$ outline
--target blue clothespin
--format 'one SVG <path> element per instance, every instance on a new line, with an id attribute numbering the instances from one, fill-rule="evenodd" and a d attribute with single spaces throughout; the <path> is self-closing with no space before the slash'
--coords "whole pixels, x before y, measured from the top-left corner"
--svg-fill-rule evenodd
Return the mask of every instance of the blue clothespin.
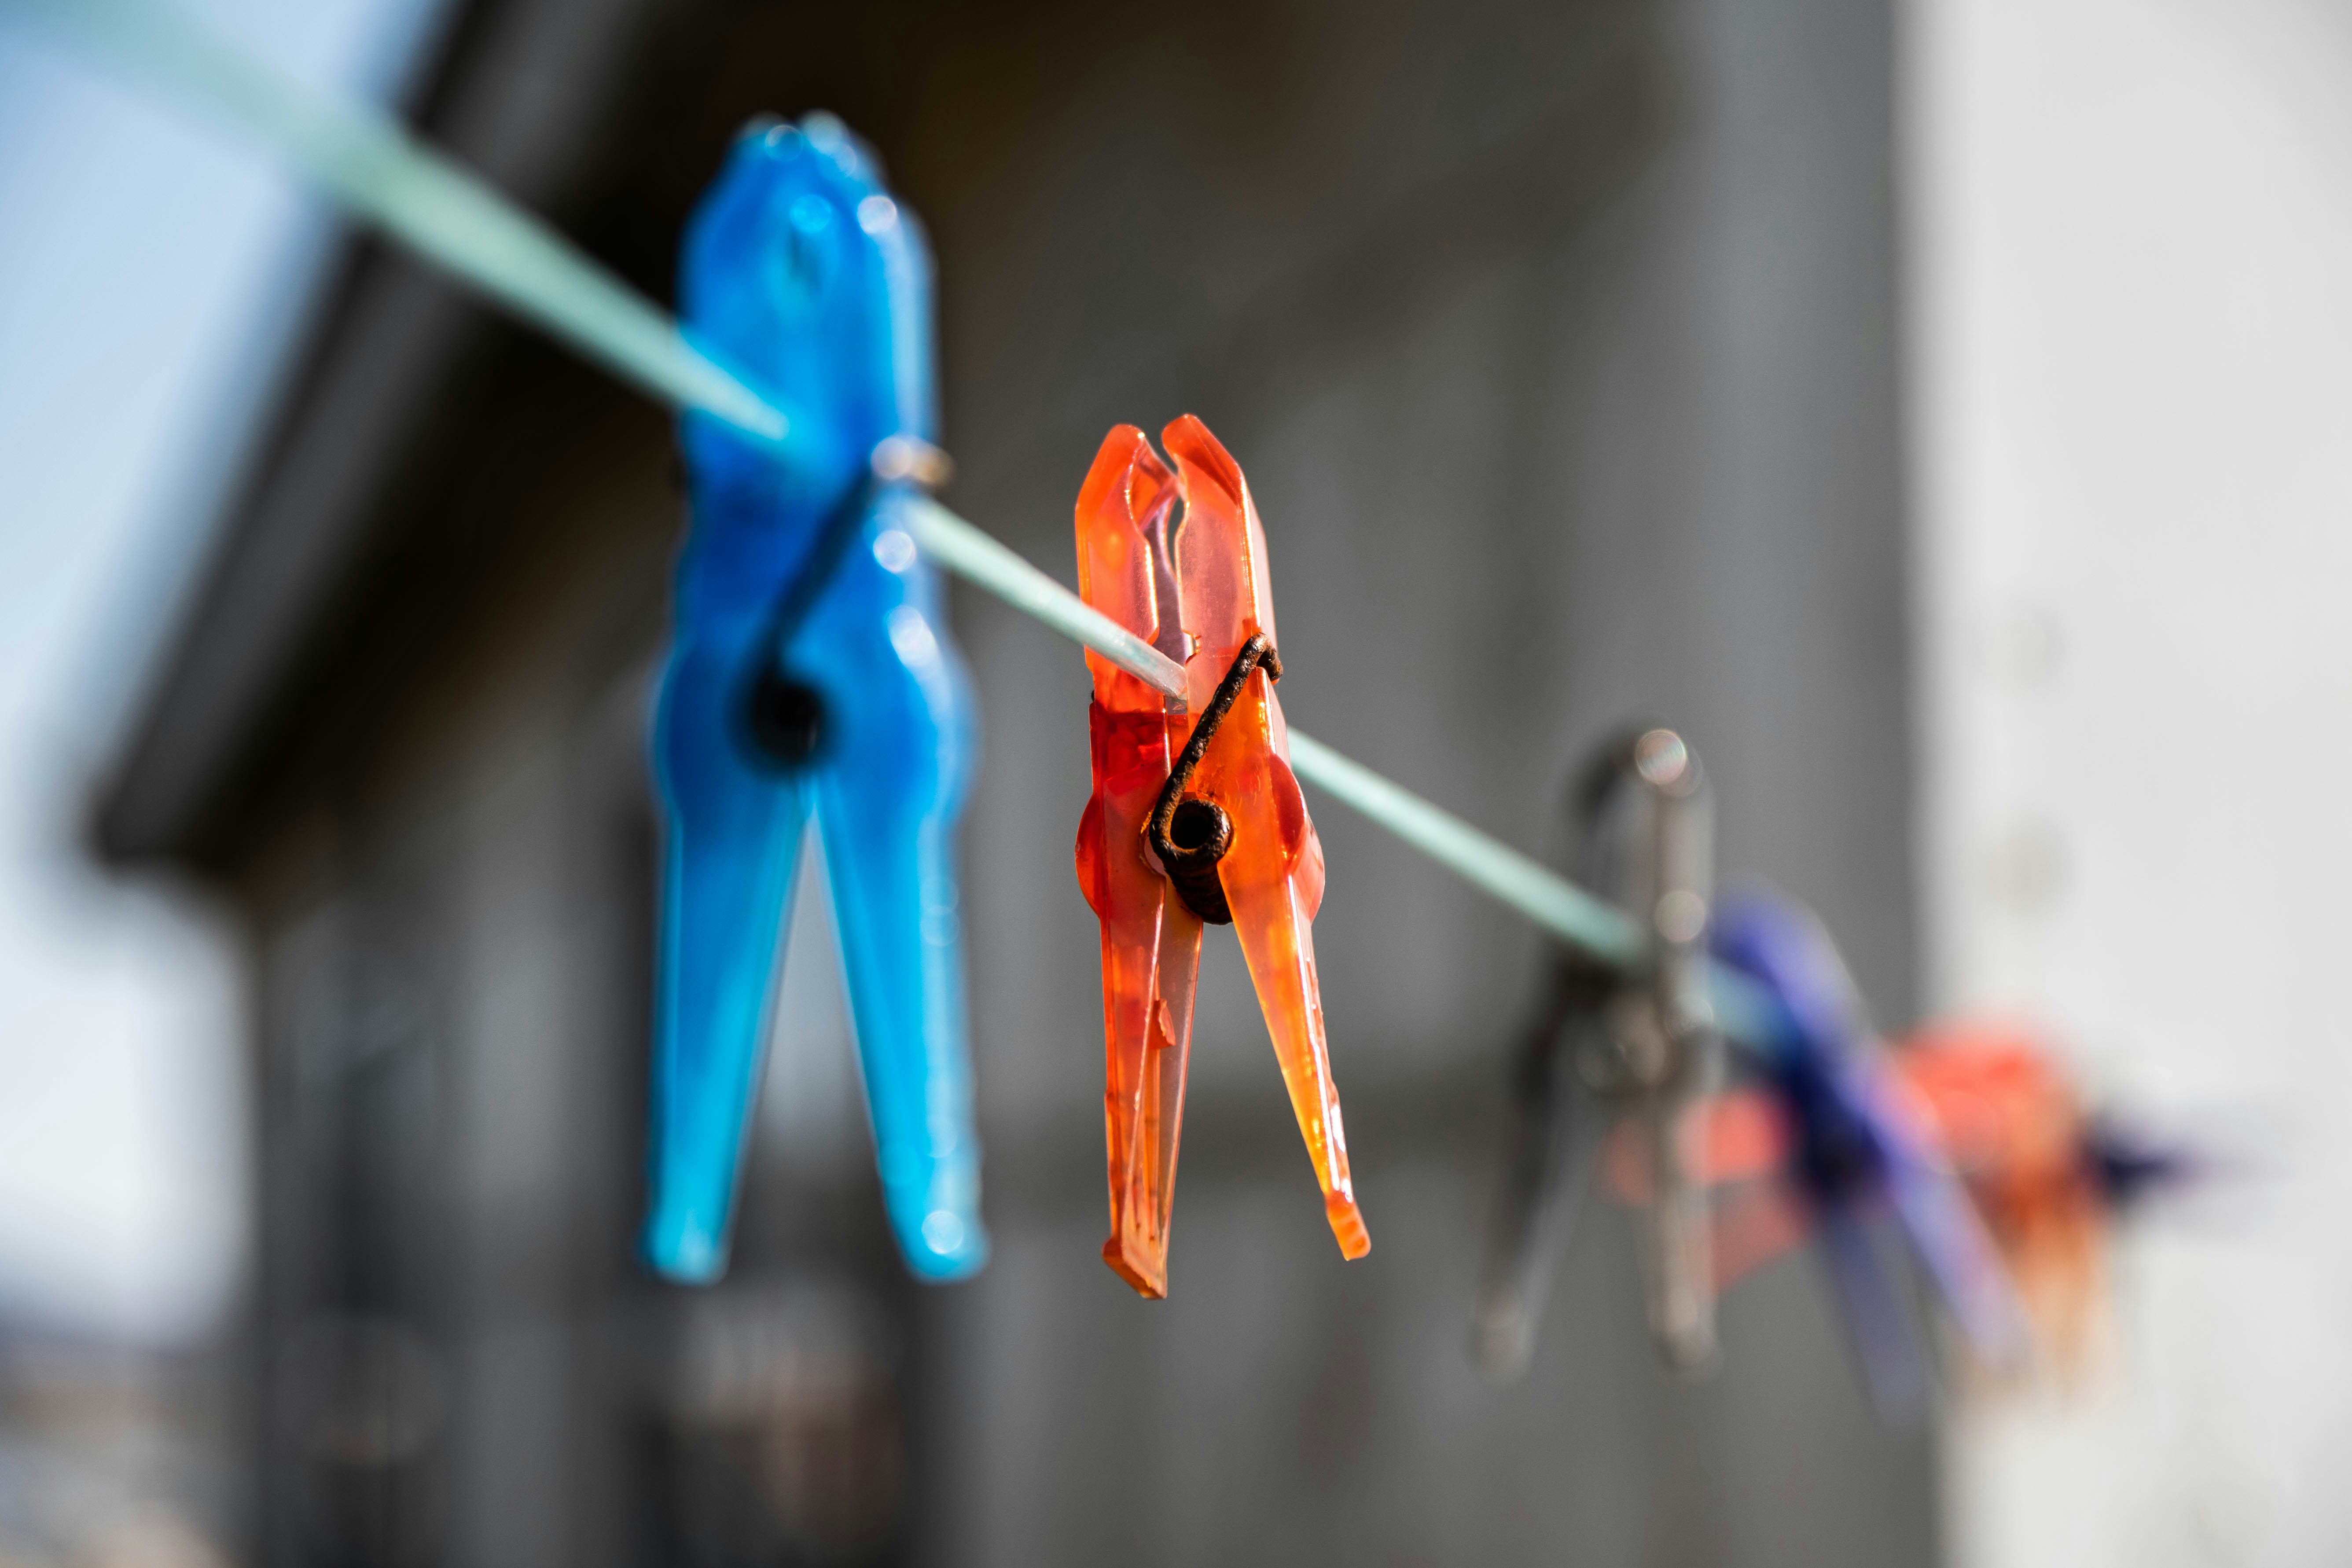
<path id="1" fill-rule="evenodd" d="M 769 445 L 710 416 L 688 413 L 680 429 L 691 487 L 692 525 L 676 575 L 673 638 L 654 727 L 654 763 L 667 817 L 654 1053 L 651 1205 L 643 1245 L 651 1266 L 672 1279 L 706 1282 L 724 1271 L 734 1194 L 801 841 L 812 812 L 821 835 L 887 1215 L 908 1268 L 926 1280 L 958 1279 L 984 1263 L 953 853 L 955 824 L 978 750 L 968 680 L 946 633 L 941 586 L 902 523 L 911 485 L 936 473 L 930 267 L 919 225 L 884 189 L 874 156 L 835 120 L 813 114 L 798 126 L 757 121 L 742 134 L 688 226 L 680 269 L 683 315 L 688 335 L 787 414 L 784 441 Z"/>
<path id="2" fill-rule="evenodd" d="M 1927 1363 L 1881 1237 L 1889 1216 L 1974 1350 L 1991 1364 L 2014 1364 L 2028 1344 L 2025 1319 L 2001 1264 L 1959 1181 L 1938 1154 L 1933 1134 L 1908 1100 L 1869 1025 L 1858 992 L 1826 931 L 1809 910 L 1779 897 L 1750 895 L 1727 900 L 1715 913 L 1712 945 L 1720 962 L 1760 983 L 1773 1023 L 1760 1064 L 1789 1120 L 1796 1145 L 1791 1173 L 1807 1205 L 1874 1400 L 1883 1417 L 1906 1420 L 1923 1412 L 1928 1395 Z"/>

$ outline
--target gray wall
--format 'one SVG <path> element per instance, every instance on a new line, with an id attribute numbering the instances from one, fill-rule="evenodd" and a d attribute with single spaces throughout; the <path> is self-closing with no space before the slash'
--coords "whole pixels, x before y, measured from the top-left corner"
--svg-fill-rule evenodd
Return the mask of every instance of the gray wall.
<path id="1" fill-rule="evenodd" d="M 1096 934 L 1068 867 L 1087 783 L 1084 671 L 1073 647 L 961 589 L 955 624 L 982 694 L 989 752 L 967 824 L 966 892 L 994 1264 L 975 1285 L 917 1293 L 887 1266 L 863 1155 L 785 1103 L 762 1123 L 738 1276 L 709 1311 L 629 1274 L 652 831 L 635 748 L 676 513 L 660 418 L 551 357 L 520 384 L 572 386 L 577 408 L 449 457 L 458 526 L 498 524 L 425 629 L 384 658 L 401 675 L 245 855 L 237 876 L 256 917 L 267 1222 L 256 1324 L 262 1531 L 277 1562 L 331 1556 L 316 1540 L 393 1542 L 367 1560 L 526 1564 L 858 1555 L 857 1526 L 717 1545 L 677 1459 L 681 1432 L 731 1432 L 729 1398 L 814 1411 L 799 1429 L 904 1450 L 912 1552 L 940 1563 L 1301 1562 L 1889 1564 L 1934 1555 L 1928 1439 L 1875 1429 L 1811 1266 L 1794 1259 L 1745 1284 L 1726 1305 L 1727 1369 L 1705 1385 L 1673 1386 L 1649 1363 L 1627 1225 L 1603 1214 L 1576 1239 L 1528 1384 L 1486 1388 L 1463 1349 L 1507 1047 L 1539 953 L 1527 927 L 1345 812 L 1312 797 L 1331 873 L 1317 944 L 1371 1257 L 1338 1259 L 1231 937 L 1210 938 L 1167 1304 L 1141 1304 L 1104 1268 Z M 1632 713 L 1666 716 L 1694 737 L 1717 783 L 1726 869 L 1769 877 L 1822 909 L 1883 1014 L 1908 1015 L 1913 945 L 1886 4 L 1882 0 L 1735 0 L 1521 7 L 1471 1 L 1136 13 L 880 6 L 821 24 L 801 11 L 725 13 L 731 88 L 789 112 L 828 103 L 874 135 L 940 251 L 950 501 L 1067 577 L 1074 489 L 1105 428 L 1200 413 L 1244 463 L 1267 525 L 1294 721 L 1517 844 L 1544 845 L 1559 782 L 1581 748 Z M 339 1313 L 414 1325 L 426 1437 L 353 1495 L 318 1421 L 294 1342 Z M 801 931 L 781 1081 L 842 1104 L 839 1032 Z M 752 1396 L 687 1387 L 714 1356 L 756 1384 Z M 395 1157 L 368 1153 L 377 1126 L 409 1126 Z M 671 159 L 712 167 L 715 134 Z"/>

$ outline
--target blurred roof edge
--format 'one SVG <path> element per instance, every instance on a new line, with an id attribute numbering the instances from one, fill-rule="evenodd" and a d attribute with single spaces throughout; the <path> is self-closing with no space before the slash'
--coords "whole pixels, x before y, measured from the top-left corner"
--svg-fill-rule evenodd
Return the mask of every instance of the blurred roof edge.
<path id="1" fill-rule="evenodd" d="M 200 584 L 160 647 L 122 732 L 129 740 L 102 775 L 91 803 L 88 839 L 101 861 L 119 866 L 166 861 L 215 869 L 235 834 L 235 803 L 300 670 L 362 587 L 366 560 L 404 452 L 432 419 L 437 394 L 488 322 L 486 310 L 419 264 L 371 238 L 353 238 L 325 262 L 336 274 L 314 324 L 300 341 L 247 468 L 211 529 Z M 559 203 L 578 170 L 583 129 L 599 109 L 644 0 L 467 0 L 417 86 L 411 123 L 425 136 L 527 206 L 541 212 Z"/>

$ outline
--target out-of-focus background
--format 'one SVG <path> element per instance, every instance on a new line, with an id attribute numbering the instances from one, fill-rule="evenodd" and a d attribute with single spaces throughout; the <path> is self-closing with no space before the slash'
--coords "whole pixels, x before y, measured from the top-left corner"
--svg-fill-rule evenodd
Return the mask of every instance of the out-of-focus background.
<path id="1" fill-rule="evenodd" d="M 1558 785 L 1580 751 L 1631 713 L 1668 716 L 1698 743 L 1720 794 L 1722 863 L 1815 904 L 1888 1027 L 1957 1009 L 2033 1018 L 2099 1099 L 2201 1140 L 2216 1173 L 2124 1235 L 2099 1352 L 2068 1376 L 1954 1383 L 1923 1430 L 1875 1423 L 1812 1261 L 1789 1257 L 1727 1300 L 1723 1372 L 1685 1387 L 1651 1365 L 1623 1215 L 1578 1235 L 1526 1384 L 1488 1388 L 1465 1348 L 1505 1064 L 1540 952 L 1523 924 L 1328 802 L 1314 801 L 1331 873 L 1317 942 L 1373 1255 L 1337 1260 L 1231 943 L 1206 962 L 1170 1302 L 1140 1304 L 1103 1268 L 1095 936 L 1066 858 L 1087 784 L 1083 668 L 1070 647 L 977 595 L 954 602 L 988 726 L 964 860 L 993 1264 L 970 1286 L 908 1285 L 881 1226 L 819 886 L 803 887 L 729 1280 L 683 1292 L 635 1269 L 655 842 L 641 740 L 682 506 L 663 414 L 344 225 L 250 148 L 128 90 L 0 17 L 0 1564 L 1247 1563 L 2320 1564 L 2352 1557 L 2352 1244 L 2341 961 L 2352 798 L 2352 13 L 2319 0 L 1681 0 L 1235 5 L 1111 16 L 1087 6 L 619 0 L 187 0 L 228 35 L 304 79 L 383 102 L 664 300 L 682 217 L 746 116 L 831 108 L 874 142 L 938 249 L 951 503 L 1068 580 L 1069 502 L 1104 429 L 1201 413 L 1245 464 L 1266 520 L 1297 721 L 1514 843 L 1549 847 Z"/>

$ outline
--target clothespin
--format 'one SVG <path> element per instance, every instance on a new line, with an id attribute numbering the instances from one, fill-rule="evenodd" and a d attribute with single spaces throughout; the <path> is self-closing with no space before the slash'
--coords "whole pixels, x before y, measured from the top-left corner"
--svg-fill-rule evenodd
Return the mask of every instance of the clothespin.
<path id="1" fill-rule="evenodd" d="M 2107 1247 L 2116 1216 L 2152 1192 L 2190 1180 L 2199 1163 L 2185 1151 L 2146 1137 L 2088 1110 L 2042 1037 L 2015 1021 L 1944 1020 L 1916 1030 L 1896 1044 L 1897 1068 L 1926 1107 L 1957 1170 L 1960 1173 L 2014 1281 L 2043 1349 L 2061 1372 L 2075 1369 L 2085 1358 L 2105 1305 Z"/>
<path id="2" fill-rule="evenodd" d="M 2116 1219 L 2148 1196 L 2200 1175 L 2205 1162 L 2179 1146 L 2086 1110 L 2055 1055 L 2037 1030 L 2015 1021 L 1965 1019 L 1933 1021 L 1894 1042 L 1888 1054 L 1895 1072 L 1926 1115 L 1939 1151 L 1964 1183 L 2034 1330 L 2036 1346 L 2061 1373 L 2074 1371 L 2084 1362 L 2105 1309 L 2107 1248 Z M 1794 1131 L 1776 1098 L 1752 1088 L 1716 1096 L 1707 1103 L 1706 1182 L 1727 1187 L 1787 1176 L 1797 1158 Z M 1753 1204 L 1728 1210 L 1718 1245 L 1719 1282 L 1726 1286 L 1809 1236 L 1805 1215 L 1773 1205 Z M 1613 1144 L 1608 1153 L 1612 1184 L 1624 1196 L 1637 1195 L 1645 1178 L 1639 1151 Z"/>
<path id="3" fill-rule="evenodd" d="M 691 486 L 692 526 L 675 576 L 675 626 L 652 741 L 667 839 L 654 1055 L 651 1211 L 643 1241 L 651 1266 L 674 1279 L 707 1281 L 723 1271 L 735 1189 L 801 842 L 814 815 L 830 873 L 835 922 L 888 1217 L 908 1266 L 927 1280 L 966 1277 L 983 1263 L 952 839 L 978 742 L 968 684 L 945 627 L 941 587 L 898 517 L 908 490 L 944 471 L 936 449 L 929 255 L 918 224 L 885 190 L 873 154 L 829 116 L 754 124 L 740 139 L 688 227 L 680 272 L 686 328 L 697 342 L 788 413 L 784 443 L 766 446 L 712 417 L 688 413 L 680 430 Z"/>
<path id="4" fill-rule="evenodd" d="M 1587 887 L 1646 917 L 1644 958 L 1628 972 L 1561 947 L 1553 952 L 1543 1000 L 1521 1046 L 1515 1073 L 1505 1172 L 1473 1344 L 1482 1366 L 1499 1378 L 1525 1371 L 1559 1258 L 1575 1222 L 1596 1149 L 1611 1125 L 1625 1119 L 1637 1131 L 1650 1180 L 1643 1197 L 1643 1266 L 1653 1333 L 1664 1363 L 1685 1374 L 1705 1370 L 1717 1354 L 1707 1189 L 1691 1167 L 1696 1109 L 1719 1076 L 1721 1053 L 1707 988 L 1705 940 L 1712 887 L 1712 805 L 1697 756 L 1675 731 L 1654 727 L 1629 731 L 1602 747 L 1570 791 L 1571 870 Z"/>
<path id="5" fill-rule="evenodd" d="M 1723 1215 L 1727 1253 L 1744 1230 L 1759 1252 L 1808 1227 L 1818 1239 L 1874 1401 L 1885 1419 L 1910 1419 L 1924 1410 L 1928 1392 L 1927 1361 L 1879 1234 L 1889 1217 L 1975 1352 L 1989 1366 L 2014 1365 L 2027 1345 L 2025 1320 L 1995 1249 L 1936 1137 L 1930 1114 L 1902 1080 L 1869 1026 L 1859 994 L 1827 933 L 1810 912 L 1781 898 L 1758 895 L 1727 900 L 1717 910 L 1713 942 L 1717 959 L 1758 983 L 1774 1026 L 1759 1059 L 1792 1152 L 1783 1180 L 1751 1198 L 1753 1209 Z M 1727 1275 L 1743 1266 L 1737 1256 L 1725 1258 Z"/>
<path id="6" fill-rule="evenodd" d="M 2205 1164 L 2187 1150 L 2087 1110 L 2043 1036 L 2014 1020 L 1937 1020 L 1892 1043 L 1888 1058 L 1933 1131 L 1933 1142 L 1967 1187 L 2033 1329 L 2036 1347 L 2061 1373 L 2081 1367 L 2105 1307 L 2107 1247 L 2117 1219 L 2151 1194 L 2198 1178 Z M 1707 1101 L 1707 1183 L 1730 1187 L 1789 1175 L 1798 1143 L 1776 1097 L 1745 1088 Z M 1810 1237 L 1805 1215 L 1769 1204 L 1747 1204 L 1727 1210 L 1716 1256 L 1724 1287 Z M 1636 1195 L 1644 1179 L 1638 1150 L 1611 1145 L 1608 1170 L 1620 1194 Z"/>
<path id="7" fill-rule="evenodd" d="M 1202 923 L 1234 925 L 1343 1257 L 1367 1253 L 1369 1236 L 1354 1198 L 1338 1094 L 1332 1079 L 1310 933 L 1325 880 L 1320 846 L 1287 761 L 1287 734 L 1272 683 L 1280 674 L 1263 531 L 1239 467 L 1200 421 L 1186 415 L 1162 431 L 1172 470 L 1135 426 L 1118 426 L 1108 435 L 1082 489 L 1076 513 L 1081 592 L 1087 603 L 1186 666 L 1189 693 L 1177 703 L 1089 651 L 1094 789 L 1076 841 L 1077 879 L 1101 923 L 1107 1072 L 1106 1115 L 1112 1231 L 1104 1258 L 1140 1295 L 1165 1296 L 1168 1230 Z"/>

